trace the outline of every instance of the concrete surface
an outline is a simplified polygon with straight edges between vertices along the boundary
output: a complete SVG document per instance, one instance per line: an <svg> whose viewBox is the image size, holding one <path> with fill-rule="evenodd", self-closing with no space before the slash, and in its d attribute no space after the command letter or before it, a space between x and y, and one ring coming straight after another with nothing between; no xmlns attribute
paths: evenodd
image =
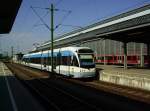
<svg viewBox="0 0 150 111"><path fill-rule="evenodd" d="M140 69L133 67L128 67L128 69L124 69L123 66L107 65L97 65L97 68L101 70L99 70L100 77L99 75L99 80L110 82L117 84L118 84L134 87L143 89L148 90L150 90L150 69Z"/></svg>
<svg viewBox="0 0 150 111"><path fill-rule="evenodd" d="M14 76L4 63L0 62L0 111L44 111L46 110L34 96L28 91L24 85L22 85L20 81Z"/></svg>

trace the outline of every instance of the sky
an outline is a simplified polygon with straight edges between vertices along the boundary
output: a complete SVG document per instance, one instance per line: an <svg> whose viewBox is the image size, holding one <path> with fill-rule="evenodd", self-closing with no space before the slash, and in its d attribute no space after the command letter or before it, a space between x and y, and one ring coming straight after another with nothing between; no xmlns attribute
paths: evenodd
<svg viewBox="0 0 150 111"><path fill-rule="evenodd" d="M54 12L54 27L58 26L59 25L54 31L54 36L55 38L59 36L69 32L92 24L103 20L122 13L132 10L150 3L150 0L23 0L15 21L11 31L9 34L1 34L0 37L0 53L4 53L8 52L10 56L11 52L11 48L13 45L14 49L14 53L16 53L21 52L26 53L30 51L36 47L32 44L41 44L46 41L50 40L50 32L48 28L46 28L46 27L40 19L34 12L31 7L33 7L33 8L36 12L49 27L50 27L50 11L46 8L50 8L51 3L53 3L55 7L55 9L59 9Z"/></svg>

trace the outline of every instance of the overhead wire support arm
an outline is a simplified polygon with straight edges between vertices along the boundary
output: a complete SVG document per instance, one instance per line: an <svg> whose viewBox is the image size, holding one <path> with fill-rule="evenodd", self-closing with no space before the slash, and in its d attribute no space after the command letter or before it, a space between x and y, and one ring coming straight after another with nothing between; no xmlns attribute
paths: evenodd
<svg viewBox="0 0 150 111"><path fill-rule="evenodd" d="M31 5L31 8L36 15L38 16L41 21L46 27L47 28L50 30L52 30L50 28L39 15Z"/></svg>
<svg viewBox="0 0 150 111"><path fill-rule="evenodd" d="M39 22L37 21L34 26L36 26L34 27L41 25L45 25L43 24L36 24ZM43 18L47 16L49 12L49 9L46 14L43 16L41 17ZM50 29L50 28L49 27L49 29Z"/></svg>
<svg viewBox="0 0 150 111"><path fill-rule="evenodd" d="M53 74L54 70L53 57L53 43L54 29L54 11L58 11L58 9L55 9L53 4L52 3L50 8L46 8L34 7L31 6L31 8L33 11L39 18L43 24L44 25L51 31L51 71ZM42 18L36 11L34 8L47 9L51 12L51 28L46 24ZM40 23L40 25L41 25L41 24Z"/></svg>
<svg viewBox="0 0 150 111"><path fill-rule="evenodd" d="M50 8L38 7L33 6L35 7L31 6L33 8L45 9L43 10L47 9L48 10Z"/></svg>
<svg viewBox="0 0 150 111"><path fill-rule="evenodd" d="M53 43L54 33L54 11L58 11L58 9L55 9L53 4L51 4L51 9L50 7L51 15L51 72L54 73L54 69L53 58L53 51L54 47Z"/></svg>
<svg viewBox="0 0 150 111"><path fill-rule="evenodd" d="M58 27L62 25L62 24L69 15L69 13L70 15L72 11L68 10L70 11L57 9L57 11L60 11L67 12L67 14L63 16L63 17L59 24L55 26L57 27L54 28L54 30L58 28Z"/></svg>
<svg viewBox="0 0 150 111"><path fill-rule="evenodd" d="M52 3L50 8L46 8L34 7L31 6L31 8L33 11L39 18L43 24L44 25L51 31L51 70L52 74L54 71L53 56L54 56L53 53L54 45L53 45L54 31L55 30L54 25L54 11L62 11L58 9L55 9L53 4ZM46 9L50 10L51 14L51 28L46 24L42 18L36 11L34 8ZM59 24L55 27L58 28L69 14L71 13L71 11L61 10L64 12L68 12L67 15L64 16L60 24Z"/></svg>

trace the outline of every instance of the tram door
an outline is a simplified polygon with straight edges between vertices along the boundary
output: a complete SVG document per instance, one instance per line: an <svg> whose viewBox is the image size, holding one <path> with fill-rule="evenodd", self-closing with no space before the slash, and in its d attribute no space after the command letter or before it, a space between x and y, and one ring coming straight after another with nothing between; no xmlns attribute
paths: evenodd
<svg viewBox="0 0 150 111"><path fill-rule="evenodd" d="M46 57L42 58L44 59L43 61L43 65L46 69L47 61Z"/></svg>
<svg viewBox="0 0 150 111"><path fill-rule="evenodd" d="M61 59L61 54L59 49L59 53L57 55L57 66L59 67L58 71L59 69L59 73L60 75L60 71Z"/></svg>
<svg viewBox="0 0 150 111"><path fill-rule="evenodd" d="M45 68L43 66L44 60L41 56L41 69Z"/></svg>
<svg viewBox="0 0 150 111"><path fill-rule="evenodd" d="M47 64L46 60L47 62L46 57L43 57L43 51L41 54L41 68L42 70L46 70L47 69L46 67L47 65L45 64Z"/></svg>
<svg viewBox="0 0 150 111"><path fill-rule="evenodd" d="M70 70L71 62L71 53L69 51L69 55L67 57L67 61L68 71L68 75L70 75L70 72L71 68Z"/></svg>
<svg viewBox="0 0 150 111"><path fill-rule="evenodd" d="M47 59L48 58L44 57L40 59L42 60L41 61L42 69L47 70Z"/></svg>
<svg viewBox="0 0 150 111"><path fill-rule="evenodd" d="M42 50L40 59L41 63L41 71L42 69L43 61L42 56L43 52Z"/></svg>

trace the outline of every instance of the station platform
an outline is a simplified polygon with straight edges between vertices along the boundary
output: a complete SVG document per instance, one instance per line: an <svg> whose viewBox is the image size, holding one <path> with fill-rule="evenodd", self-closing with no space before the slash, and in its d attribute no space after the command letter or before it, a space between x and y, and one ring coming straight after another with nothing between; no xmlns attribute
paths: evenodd
<svg viewBox="0 0 150 111"><path fill-rule="evenodd" d="M34 111L32 110L41 111L45 111L44 107L42 106L41 105L31 93L23 86L20 82L12 73L7 67L4 63L0 62L0 111Z"/></svg>
<svg viewBox="0 0 150 111"><path fill-rule="evenodd" d="M123 66L109 65L96 65L97 69L99 69L99 80L113 83L117 84L124 85L132 87L140 88L146 90L150 90L150 69L143 69L137 68L130 66L129 65L128 69L124 69Z"/></svg>

